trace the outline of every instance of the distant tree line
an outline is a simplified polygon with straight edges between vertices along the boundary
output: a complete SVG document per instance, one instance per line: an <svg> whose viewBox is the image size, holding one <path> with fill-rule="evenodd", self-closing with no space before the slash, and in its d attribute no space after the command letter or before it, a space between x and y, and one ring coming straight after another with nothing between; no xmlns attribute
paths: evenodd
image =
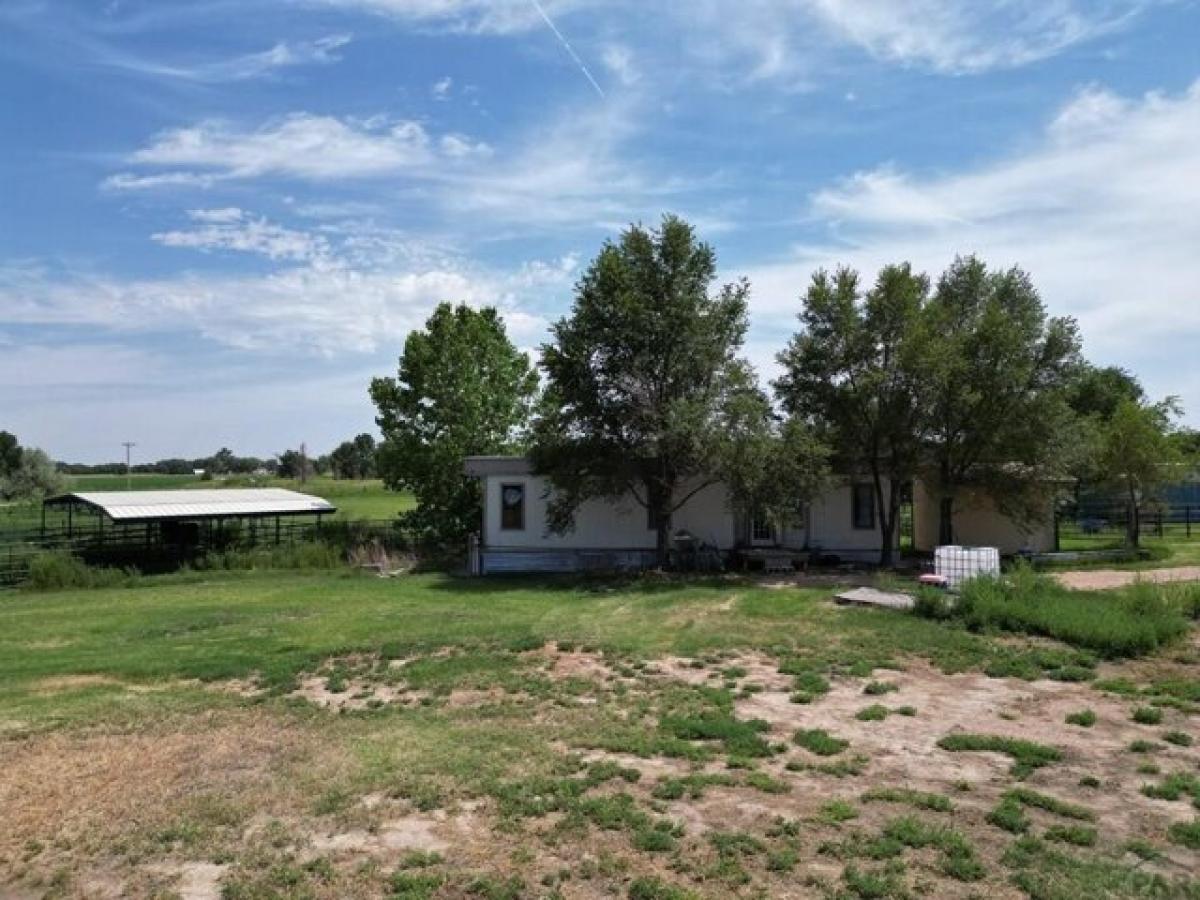
<svg viewBox="0 0 1200 900"><path fill-rule="evenodd" d="M128 471L137 474L191 475L197 471L212 476L267 474L283 478L299 478L303 475L328 474L341 479L367 479L376 476L376 440L369 434L364 433L342 443L330 453L309 457L298 449L288 449L268 458L236 455L226 446L209 456L193 458L167 458L153 462L132 464ZM122 461L97 464L57 463L57 471L67 475L108 474L125 474L127 468Z"/></svg>
<svg viewBox="0 0 1200 900"><path fill-rule="evenodd" d="M480 486L462 473L463 456L528 452L536 470L551 480L550 527L567 531L580 504L591 498L630 497L646 508L664 561L676 511L703 485L723 481L741 506L785 516L818 492L831 471L864 479L874 487L880 530L889 539L898 527L903 493L919 476L939 503L940 540L952 543L955 505L968 491L984 491L1007 514L1029 523L1048 514L1052 484L1070 478L1120 491L1135 511L1128 540L1137 543L1136 508L1195 459L1200 437L1178 425L1177 399L1151 400L1128 371L1088 364L1074 320L1049 316L1029 274L1018 268L995 270L973 256L959 258L935 281L904 262L884 267L870 283L850 268L816 272L800 293L797 330L777 357L782 372L766 394L741 353L748 325L748 281L714 287L717 257L685 221L668 215L656 230L634 225L602 248L575 286L574 304L540 349L541 381L529 356L511 344L497 310L444 304L405 341L396 377L374 379L370 388L384 440L375 456L379 473L389 487L412 491L418 500L407 524L450 546L479 528ZM881 562L890 563L892 540L887 539Z"/></svg>

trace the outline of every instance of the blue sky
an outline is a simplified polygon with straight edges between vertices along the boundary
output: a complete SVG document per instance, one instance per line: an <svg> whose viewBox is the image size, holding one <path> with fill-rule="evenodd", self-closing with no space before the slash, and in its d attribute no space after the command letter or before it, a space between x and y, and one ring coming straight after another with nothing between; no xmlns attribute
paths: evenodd
<svg viewBox="0 0 1200 900"><path fill-rule="evenodd" d="M1029 269L1052 313L1079 318L1090 359L1133 368L1155 395L1181 394L1192 423L1200 422L1200 11L1197 0L704 0L652 3L617 0L153 0L3 0L0 20L0 425L61 459L114 460L129 439L142 459L210 453L220 446L267 455L305 442L317 452L373 425L365 386L372 375L392 374L403 339L442 299L500 306L516 343L532 350L570 303L573 282L602 242L630 221L656 222L665 210L686 215L717 249L724 279L747 276L754 286L748 355L769 379L812 270L845 262L870 275L883 263L907 259L935 275L959 252Z"/></svg>

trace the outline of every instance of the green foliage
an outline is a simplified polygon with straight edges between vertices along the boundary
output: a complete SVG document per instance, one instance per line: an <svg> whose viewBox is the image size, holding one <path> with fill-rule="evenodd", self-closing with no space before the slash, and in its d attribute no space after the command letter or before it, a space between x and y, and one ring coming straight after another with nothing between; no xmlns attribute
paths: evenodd
<svg viewBox="0 0 1200 900"><path fill-rule="evenodd" d="M1200 776L1185 772L1178 772L1167 776L1159 785L1146 785L1142 787L1142 793L1148 797L1173 801L1178 800L1184 796L1190 796L1196 806L1200 809Z"/></svg>
<svg viewBox="0 0 1200 900"><path fill-rule="evenodd" d="M504 454L519 448L538 378L526 355L517 351L506 335L503 322L494 308L474 309L442 303L428 320L424 329L408 334L395 378L375 378L369 388L384 441L376 456L379 473L391 489L412 491L418 507L404 515L406 524L437 544L462 546L468 534L479 529L481 506L480 484L463 472L463 458L469 455Z"/></svg>
<svg viewBox="0 0 1200 900"><path fill-rule="evenodd" d="M755 758L772 756L770 745L761 737L761 733L769 730L769 724L761 720L739 720L729 713L717 712L706 712L697 715L687 716L668 716L661 719L660 728L672 736L682 740L716 741L721 743L726 751L732 755Z"/></svg>
<svg viewBox="0 0 1200 900"><path fill-rule="evenodd" d="M1091 475L1095 481L1119 489L1127 498L1129 512L1127 530L1127 542L1132 548L1140 545L1140 505L1145 499L1152 498L1161 487L1175 477L1176 467L1184 461L1171 437L1174 419L1181 411L1175 397L1152 404L1139 399L1126 399L1119 402L1109 418L1100 426Z"/></svg>
<svg viewBox="0 0 1200 900"><path fill-rule="evenodd" d="M1181 731L1174 730L1166 732L1162 735L1162 739L1166 742L1181 747L1189 747L1193 745L1194 741L1193 737L1189 734Z"/></svg>
<svg viewBox="0 0 1200 900"><path fill-rule="evenodd" d="M1139 706L1132 712L1131 719L1136 723L1146 725L1156 725L1161 723L1163 718L1163 714L1162 710L1156 707L1146 706Z"/></svg>
<svg viewBox="0 0 1200 900"><path fill-rule="evenodd" d="M554 530L568 530L578 505L593 497L632 496L647 509L656 532L660 564L666 564L673 513L701 486L723 480L745 506L764 500L775 506L782 496L790 514L819 484L825 456L798 423L781 431L746 362L737 356L746 334L748 284L744 281L709 292L716 275L716 255L681 218L666 215L657 231L631 225L616 242L607 242L579 280L571 315L552 325L552 341L541 349L547 386L535 432L534 467L549 475L557 489L547 511Z"/></svg>
<svg viewBox="0 0 1200 900"><path fill-rule="evenodd" d="M1022 834L1028 831L1030 827L1030 822L1018 800L1006 795L1000 802L987 816L987 821L991 824L1013 834Z"/></svg>
<svg viewBox="0 0 1200 900"><path fill-rule="evenodd" d="M65 551L46 551L37 554L30 559L26 587L31 590L48 591L75 588L112 588L130 585L140 577L136 570L127 570L105 567L90 566L77 557Z"/></svg>
<svg viewBox="0 0 1200 900"><path fill-rule="evenodd" d="M1095 820L1095 814L1087 808L1023 787L1019 787L1009 791L1004 796L1003 800L1016 802L1028 807L1038 808L1058 816L1083 821L1091 821Z"/></svg>
<svg viewBox="0 0 1200 900"><path fill-rule="evenodd" d="M944 795L919 791L905 788L888 788L882 787L869 790L862 795L862 801L867 802L881 801L904 804L920 809L941 812L950 812L953 808L952 800Z"/></svg>
<svg viewBox="0 0 1200 900"><path fill-rule="evenodd" d="M797 731L793 736L793 742L814 754L820 756L833 756L841 753L850 745L849 741L834 737L822 729L803 729Z"/></svg>
<svg viewBox="0 0 1200 900"><path fill-rule="evenodd" d="M893 682L875 681L871 681L863 688L863 693L867 695L874 696L881 695L899 690L899 686Z"/></svg>
<svg viewBox="0 0 1200 900"><path fill-rule="evenodd" d="M855 806L847 801L838 799L830 801L822 805L818 811L817 817L820 821L830 824L836 824L858 818L859 812Z"/></svg>
<svg viewBox="0 0 1200 900"><path fill-rule="evenodd" d="M1097 840L1097 831L1094 827L1075 825L1053 825L1046 829L1044 836L1046 840L1070 844L1075 846L1088 847L1094 846Z"/></svg>
<svg viewBox="0 0 1200 900"><path fill-rule="evenodd" d="M937 744L941 749L953 752L994 752L1006 754L1015 761L1011 772L1018 778L1024 778L1034 770L1062 760L1061 750L1031 741L995 735L964 733L954 733L941 738Z"/></svg>
<svg viewBox="0 0 1200 900"><path fill-rule="evenodd" d="M364 433L338 445L330 454L329 459L330 469L335 478L346 479L366 479L375 477L377 449L375 440L370 434Z"/></svg>
<svg viewBox="0 0 1200 900"><path fill-rule="evenodd" d="M630 883L628 894L629 900L697 900L697 895L690 891L667 883L656 877L640 877Z"/></svg>
<svg viewBox="0 0 1200 900"><path fill-rule="evenodd" d="M890 822L883 828L882 837L915 849L932 846L942 852L941 870L945 874L960 881L976 881L981 879L985 873L973 847L964 835L954 829L929 823L908 815Z"/></svg>
<svg viewBox="0 0 1200 900"><path fill-rule="evenodd" d="M882 540L881 564L891 565L904 488L916 477L923 448L923 397L920 390L926 333L921 323L929 295L929 278L913 273L908 263L882 269L872 289L862 293L858 273L842 267L831 277L824 269L813 274L799 318L801 330L777 358L784 373L773 385L787 412L818 424L821 430L833 437L838 458L853 469L869 474L874 490Z"/></svg>
<svg viewBox="0 0 1200 900"><path fill-rule="evenodd" d="M1097 717L1094 711L1090 709L1084 709L1067 715L1064 720L1068 724L1089 728L1093 726L1097 721Z"/></svg>
<svg viewBox="0 0 1200 900"><path fill-rule="evenodd" d="M1029 567L1022 565L1014 568L1005 578L975 578L963 586L956 612L971 629L999 628L1016 632L1051 637L1113 658L1145 655L1187 633L1189 624L1180 611L1184 592L1173 587L1140 583L1121 590L1088 593L1068 590L1049 577L1036 574Z"/></svg>
<svg viewBox="0 0 1200 900"><path fill-rule="evenodd" d="M880 721L886 719L889 713L888 707L880 704L874 704L860 710L856 713L855 718L860 721Z"/></svg>
<svg viewBox="0 0 1200 900"><path fill-rule="evenodd" d="M1036 838L1028 835L1016 841L1004 855L1003 862L1014 871L1014 883L1033 900L1068 900L1072 898L1175 898L1190 900L1196 896L1196 887L1186 882L1172 882L1161 876L1101 857L1062 853Z"/></svg>
<svg viewBox="0 0 1200 900"><path fill-rule="evenodd" d="M1168 830L1168 839L1172 842L1192 850L1200 850L1200 818L1196 818L1191 823L1177 822L1172 824Z"/></svg>
<svg viewBox="0 0 1200 900"><path fill-rule="evenodd" d="M8 460L0 464L8 468L0 473L0 501L39 501L44 498L62 492L65 482L63 476L58 472L52 460L39 448L17 448L15 455L11 449L7 451L0 447L0 453L6 454Z"/></svg>
<svg viewBox="0 0 1200 900"><path fill-rule="evenodd" d="M959 257L940 278L925 313L926 352L920 368L920 386L928 402L925 430L931 451L927 466L941 501L940 543L953 543L952 519L954 498L965 485L984 489L1003 511L1020 520L1040 520L1049 513L1043 478L1059 469L1070 448L1068 424L1072 416L1062 396L1079 363L1080 340L1073 319L1047 318L1045 308L1028 274L1017 268L993 272L977 257Z"/></svg>

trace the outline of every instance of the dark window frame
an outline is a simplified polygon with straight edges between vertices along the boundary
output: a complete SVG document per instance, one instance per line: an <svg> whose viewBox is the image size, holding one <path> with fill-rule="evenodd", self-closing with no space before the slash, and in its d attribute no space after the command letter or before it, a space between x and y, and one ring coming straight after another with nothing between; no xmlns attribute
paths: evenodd
<svg viewBox="0 0 1200 900"><path fill-rule="evenodd" d="M758 512L752 512L750 519L750 538L751 542L775 542L775 535L774 524L769 516ZM758 528L761 525L765 526L764 533L760 533Z"/></svg>
<svg viewBox="0 0 1200 900"><path fill-rule="evenodd" d="M869 483L853 483L851 493L851 522L853 530L874 530L876 526L876 508L874 486ZM865 505L860 502L865 497Z"/></svg>
<svg viewBox="0 0 1200 900"><path fill-rule="evenodd" d="M518 482L506 482L500 484L500 530L505 531L524 531L526 518L526 484ZM520 490L520 502L512 507L506 501L505 494L510 489ZM515 511L518 518L519 524L510 524L509 514Z"/></svg>

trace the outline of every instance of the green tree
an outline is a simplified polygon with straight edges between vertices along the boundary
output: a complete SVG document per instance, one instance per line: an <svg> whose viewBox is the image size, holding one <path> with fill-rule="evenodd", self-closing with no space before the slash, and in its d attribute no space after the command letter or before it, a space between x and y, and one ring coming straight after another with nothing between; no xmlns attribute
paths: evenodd
<svg viewBox="0 0 1200 900"><path fill-rule="evenodd" d="M1118 366L1098 367L1085 363L1073 375L1067 388L1067 402L1076 415L1083 418L1094 417L1102 421L1110 420L1123 401L1142 402L1145 398L1144 390L1135 375Z"/></svg>
<svg viewBox="0 0 1200 900"><path fill-rule="evenodd" d="M551 527L558 532L572 528L575 510L588 498L629 496L646 509L655 534L658 564L668 564L674 513L704 488L721 481L745 496L734 500L743 503L765 493L754 468L765 469L790 435L777 426L748 366L738 355L746 333L748 282L730 283L710 294L716 271L716 255L681 218L666 215L657 231L633 225L615 242L607 242L578 282L571 314L552 326L552 341L543 347L542 365L548 381L535 431L534 469L550 478L554 488L548 507ZM791 434L793 450L803 451Z"/></svg>
<svg viewBox="0 0 1200 900"><path fill-rule="evenodd" d="M508 339L502 319L494 308L474 309L441 303L423 328L408 334L400 359L397 378L374 378L369 391L379 413L376 421L384 437L377 459L378 472L391 489L413 491L418 507L404 515L405 522L433 541L456 547L480 527L482 500L478 482L463 473L463 460L465 456L510 453L522 448L538 378L526 354L519 352Z"/></svg>
<svg viewBox="0 0 1200 900"><path fill-rule="evenodd" d="M895 540L905 492L917 473L923 447L922 369L925 333L920 323L929 294L929 281L905 264L883 268L871 290L862 293L858 273L844 267L831 276L823 270L814 275L799 316L801 328L778 358L784 374L773 384L784 409L813 423L831 442L840 465L870 477L875 492L882 546L880 564L892 565Z"/></svg>
<svg viewBox="0 0 1200 900"><path fill-rule="evenodd" d="M376 468L376 457L377 449L375 440L370 434L364 433L342 443L328 456L329 467L334 477L346 479L366 479L374 476Z"/></svg>
<svg viewBox="0 0 1200 900"><path fill-rule="evenodd" d="M1098 481L1121 491L1127 504L1127 542L1132 547L1139 547L1141 534L1140 506L1148 500L1153 499L1164 485L1177 480L1184 458L1172 437L1174 420L1182 414L1177 398L1171 397L1157 403L1125 399L1118 404L1110 418L1100 427L1097 451L1095 476Z"/></svg>
<svg viewBox="0 0 1200 900"><path fill-rule="evenodd" d="M22 455L22 449L15 435L6 431L0 431L0 478L7 476L19 467Z"/></svg>
<svg viewBox="0 0 1200 900"><path fill-rule="evenodd" d="M1049 317L1029 276L1018 268L990 272L984 262L973 256L958 258L940 279L924 316L928 333L922 379L927 398L927 429L933 485L940 495L940 543L953 543L954 499L964 485L976 484L988 493L1000 509L1020 520L1033 520L1045 514L1045 477L1059 469L1071 416L1064 398L1072 373L1078 371L1080 343L1074 320Z"/></svg>
<svg viewBox="0 0 1200 900"><path fill-rule="evenodd" d="M64 483L63 477L47 454L38 448L23 448L18 464L6 474L0 475L0 498L9 501L30 501L39 500L62 491Z"/></svg>

